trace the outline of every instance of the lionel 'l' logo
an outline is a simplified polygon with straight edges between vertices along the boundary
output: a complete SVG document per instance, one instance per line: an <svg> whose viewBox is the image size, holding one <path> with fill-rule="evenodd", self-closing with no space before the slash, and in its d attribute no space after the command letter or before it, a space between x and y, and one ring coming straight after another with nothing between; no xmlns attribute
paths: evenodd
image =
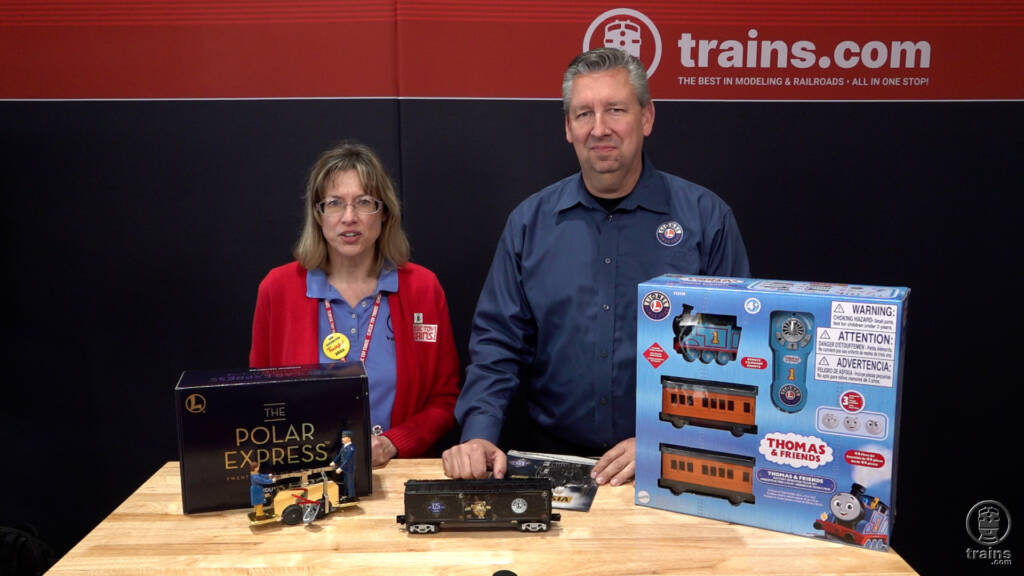
<svg viewBox="0 0 1024 576"><path fill-rule="evenodd" d="M207 401L201 394L195 393L188 396L185 401L185 407L188 412L196 414L205 412Z"/></svg>

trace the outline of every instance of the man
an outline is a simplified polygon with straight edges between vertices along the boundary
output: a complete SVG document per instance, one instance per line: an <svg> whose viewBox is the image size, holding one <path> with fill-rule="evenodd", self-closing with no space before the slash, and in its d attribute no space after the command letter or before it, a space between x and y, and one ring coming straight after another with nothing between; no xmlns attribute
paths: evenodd
<svg viewBox="0 0 1024 576"><path fill-rule="evenodd" d="M342 445L338 453L332 461L336 467L335 472L342 475L342 479L345 487L345 495L339 495L339 502L344 503L356 500L355 483L355 447L352 442L352 432L348 430L343 430L341 434L341 439Z"/></svg>
<svg viewBox="0 0 1024 576"><path fill-rule="evenodd" d="M637 284L663 273L749 276L746 252L731 209L713 193L685 180L657 171L643 153L643 141L652 131L655 115L643 64L618 49L601 48L579 55L570 65L562 82L566 140L573 145L582 170L523 201L509 217L477 306L470 346L471 362L456 408L464 442L443 452L444 473L457 478L504 477L507 457L497 444L513 394L521 394L529 414L527 434L510 442L516 448L587 455L603 453L592 473L598 483L620 484L633 478L635 463L636 316Z"/></svg>

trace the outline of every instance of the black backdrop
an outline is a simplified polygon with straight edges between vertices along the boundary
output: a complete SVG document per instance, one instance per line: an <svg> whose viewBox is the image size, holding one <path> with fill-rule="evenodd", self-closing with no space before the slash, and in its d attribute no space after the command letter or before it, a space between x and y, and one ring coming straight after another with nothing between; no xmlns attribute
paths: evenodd
<svg viewBox="0 0 1024 576"><path fill-rule="evenodd" d="M303 179L319 152L347 136L377 148L400 188L414 260L436 271L447 292L463 361L472 311L506 214L522 198L577 168L565 138L559 101L373 100L0 102L5 289L4 395L0 408L0 436L3 440L0 525L31 524L61 555L165 461L177 459L172 389L182 369L244 367L257 283L270 267L287 261L300 225ZM964 560L966 513L978 500L997 499L1013 513L1022 511L1009 466L1016 459L1018 290L1015 188L1024 176L1022 105L1014 102L840 103L657 102L655 128L645 147L656 166L712 188L735 208L756 277L911 286L894 547L922 574L980 570L984 564ZM1020 551L1015 533L1001 547Z"/></svg>

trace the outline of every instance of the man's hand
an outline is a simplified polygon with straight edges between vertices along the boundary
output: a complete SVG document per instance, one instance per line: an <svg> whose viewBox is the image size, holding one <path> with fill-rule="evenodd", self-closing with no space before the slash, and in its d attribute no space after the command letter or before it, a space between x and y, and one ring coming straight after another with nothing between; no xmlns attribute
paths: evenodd
<svg viewBox="0 0 1024 576"><path fill-rule="evenodd" d="M635 472L635 436L620 442L602 456L592 469L591 476L599 485L609 483L613 486L617 486L633 479Z"/></svg>
<svg viewBox="0 0 1024 576"><path fill-rule="evenodd" d="M375 468L385 465L393 458L397 455L397 449L387 436L383 435L374 435L371 439L371 465Z"/></svg>
<svg viewBox="0 0 1024 576"><path fill-rule="evenodd" d="M493 474L494 478L503 478L507 468L507 459L505 453L492 443L482 439L473 439L462 444L456 445L444 451L442 455L443 466L445 475L452 478L469 478L482 479L488 477L488 467Z"/></svg>

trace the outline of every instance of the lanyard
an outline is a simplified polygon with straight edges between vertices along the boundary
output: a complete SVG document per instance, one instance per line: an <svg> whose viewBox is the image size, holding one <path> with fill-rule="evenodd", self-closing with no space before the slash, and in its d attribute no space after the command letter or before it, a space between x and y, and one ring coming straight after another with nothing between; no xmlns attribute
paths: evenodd
<svg viewBox="0 0 1024 576"><path fill-rule="evenodd" d="M375 299L368 324L360 356L360 362L365 362L379 311L382 293L378 292ZM336 326L331 305L327 299L323 299L331 334L337 333Z"/></svg>

